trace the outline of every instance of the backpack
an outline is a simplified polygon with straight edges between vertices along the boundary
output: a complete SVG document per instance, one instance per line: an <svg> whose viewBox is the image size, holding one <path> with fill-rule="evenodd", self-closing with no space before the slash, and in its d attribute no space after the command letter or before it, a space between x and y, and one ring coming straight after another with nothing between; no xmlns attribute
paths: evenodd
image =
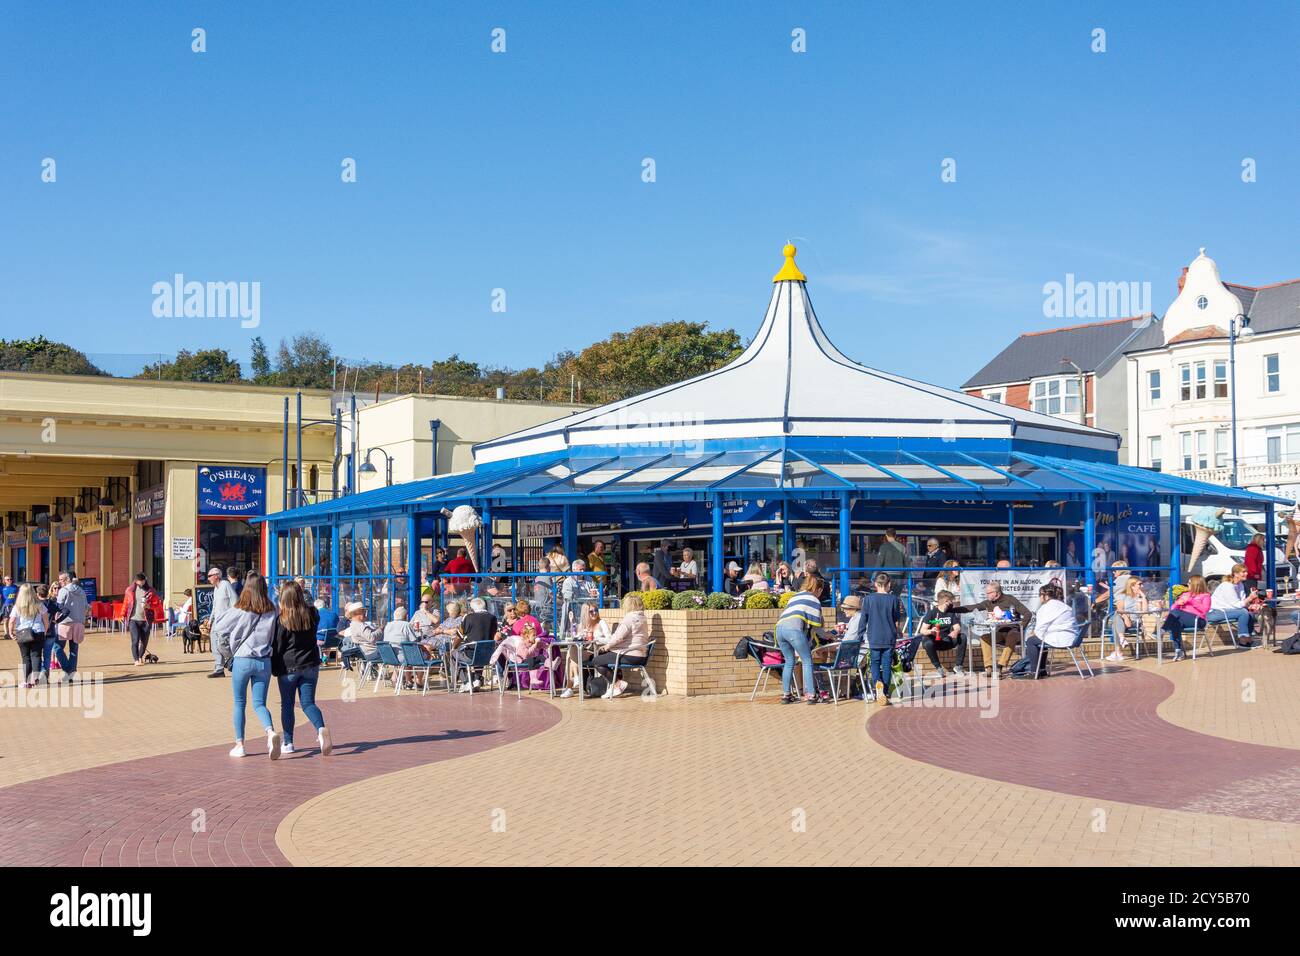
<svg viewBox="0 0 1300 956"><path fill-rule="evenodd" d="M733 657L737 660L745 660L749 655L749 645L752 638L742 637L736 645L733 651Z"/></svg>
<svg viewBox="0 0 1300 956"><path fill-rule="evenodd" d="M608 689L608 682L601 674L594 674L589 678L585 694L589 698L601 698Z"/></svg>

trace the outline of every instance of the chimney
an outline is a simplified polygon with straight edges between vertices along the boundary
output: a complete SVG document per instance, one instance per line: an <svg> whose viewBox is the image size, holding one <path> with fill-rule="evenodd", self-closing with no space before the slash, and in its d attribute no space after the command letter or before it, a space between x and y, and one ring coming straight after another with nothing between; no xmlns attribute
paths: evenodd
<svg viewBox="0 0 1300 956"><path fill-rule="evenodd" d="M1183 266L1178 282L1178 292L1181 293L1184 287L1188 270L1188 266Z"/></svg>

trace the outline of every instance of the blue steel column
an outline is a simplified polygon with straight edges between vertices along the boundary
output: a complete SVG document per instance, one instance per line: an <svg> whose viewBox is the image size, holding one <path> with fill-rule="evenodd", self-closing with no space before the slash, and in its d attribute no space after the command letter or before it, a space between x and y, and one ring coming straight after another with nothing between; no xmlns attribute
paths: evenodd
<svg viewBox="0 0 1300 956"><path fill-rule="evenodd" d="M493 529L493 522L490 502L485 501L481 509L481 517L483 522L480 565L478 570L482 573L486 573L490 568L492 557Z"/></svg>
<svg viewBox="0 0 1300 956"><path fill-rule="evenodd" d="M576 505L563 505L562 518L562 543L565 555L570 561L577 557L577 516Z"/></svg>
<svg viewBox="0 0 1300 956"><path fill-rule="evenodd" d="M790 502L788 499L782 502L782 553L779 559L788 562L791 558L794 550L791 538L791 527L789 519L789 508Z"/></svg>
<svg viewBox="0 0 1300 956"><path fill-rule="evenodd" d="M1015 549L1015 526L1014 503L1008 502L1007 506L1008 524L1008 537L1009 557L1012 567L1016 566Z"/></svg>
<svg viewBox="0 0 1300 956"><path fill-rule="evenodd" d="M723 570L724 536L723 505L720 496L715 495L712 502L713 506L712 521L712 544L710 558L710 569L711 591L718 592L723 590Z"/></svg>
<svg viewBox="0 0 1300 956"><path fill-rule="evenodd" d="M339 574L341 561L340 548L340 532L338 523L336 518L331 525L331 571L331 597L329 606L341 611Z"/></svg>
<svg viewBox="0 0 1300 956"><path fill-rule="evenodd" d="M847 569L852 563L851 518L851 502L847 493L841 493L840 498L839 525L839 563L842 569L839 576L839 601L843 600L850 590L850 575Z"/></svg>
<svg viewBox="0 0 1300 956"><path fill-rule="evenodd" d="M1086 568L1085 581L1090 586L1096 586L1096 577L1093 565L1092 555L1096 546L1095 523L1096 500L1094 495L1090 493L1085 496L1084 502L1085 510L1084 535L1084 559Z"/></svg>
<svg viewBox="0 0 1300 956"><path fill-rule="evenodd" d="M418 516L410 513L407 517L407 547L408 555L407 566L408 588L408 619L420 605L421 587L421 555Z"/></svg>
<svg viewBox="0 0 1300 956"><path fill-rule="evenodd" d="M1276 596L1276 569L1275 550L1276 546L1275 535L1275 520L1274 505L1270 502L1264 510L1266 525L1265 535L1266 539L1265 552L1265 587L1273 589Z"/></svg>
<svg viewBox="0 0 1300 956"><path fill-rule="evenodd" d="M1170 556L1170 586L1182 583L1182 574L1181 563L1182 559L1181 544L1181 499L1175 497L1170 500L1170 523L1171 533Z"/></svg>
<svg viewBox="0 0 1300 956"><path fill-rule="evenodd" d="M267 547L268 551L267 560L267 580L269 593L274 595L278 573L278 542L279 532L275 526L271 525L267 538Z"/></svg>

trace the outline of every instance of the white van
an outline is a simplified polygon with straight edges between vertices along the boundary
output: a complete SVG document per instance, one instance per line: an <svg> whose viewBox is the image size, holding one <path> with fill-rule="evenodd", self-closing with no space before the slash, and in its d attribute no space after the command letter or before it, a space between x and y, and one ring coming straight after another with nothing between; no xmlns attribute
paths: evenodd
<svg viewBox="0 0 1300 956"><path fill-rule="evenodd" d="M1260 531L1240 517L1231 515L1223 515L1223 529L1219 534L1211 536L1196 566L1188 569L1188 574L1202 574L1212 584L1217 579L1229 576L1233 565L1244 562L1244 553L1252 538ZM1279 590L1290 590L1291 566L1285 560L1283 550L1275 546L1276 570ZM1195 538L1195 530L1190 517L1183 521L1181 544L1183 561L1190 558ZM1285 538L1276 539L1275 544L1285 544Z"/></svg>

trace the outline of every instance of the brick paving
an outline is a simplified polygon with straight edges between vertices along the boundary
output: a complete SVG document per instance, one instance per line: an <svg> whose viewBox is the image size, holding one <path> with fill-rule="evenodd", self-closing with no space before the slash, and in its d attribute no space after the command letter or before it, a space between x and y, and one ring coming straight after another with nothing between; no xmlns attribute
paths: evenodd
<svg viewBox="0 0 1300 956"><path fill-rule="evenodd" d="M1220 654L1194 664L1125 666L1086 684L1065 675L1037 685L1006 684L998 718L981 720L970 713L903 708L779 706L772 692L751 705L744 696L546 702L546 698L370 695L343 703L338 670L324 672L320 694L339 752L323 760L311 749L272 764L264 756L230 759L229 684L205 679L206 661L181 655L178 644L156 644L164 662L153 668L130 668L121 637L95 636L83 648L85 667L105 673L103 717L91 721L68 709L12 709L0 713L0 863L365 864L742 864L746 863L1300 865L1300 826L1294 820L1300 718L1297 661L1262 651ZM426 832L393 837L392 822L402 810L431 823ZM17 665L12 643L0 641L0 670ZM192 832L195 809L206 811L205 833ZM262 747L250 713L251 751Z"/></svg>

